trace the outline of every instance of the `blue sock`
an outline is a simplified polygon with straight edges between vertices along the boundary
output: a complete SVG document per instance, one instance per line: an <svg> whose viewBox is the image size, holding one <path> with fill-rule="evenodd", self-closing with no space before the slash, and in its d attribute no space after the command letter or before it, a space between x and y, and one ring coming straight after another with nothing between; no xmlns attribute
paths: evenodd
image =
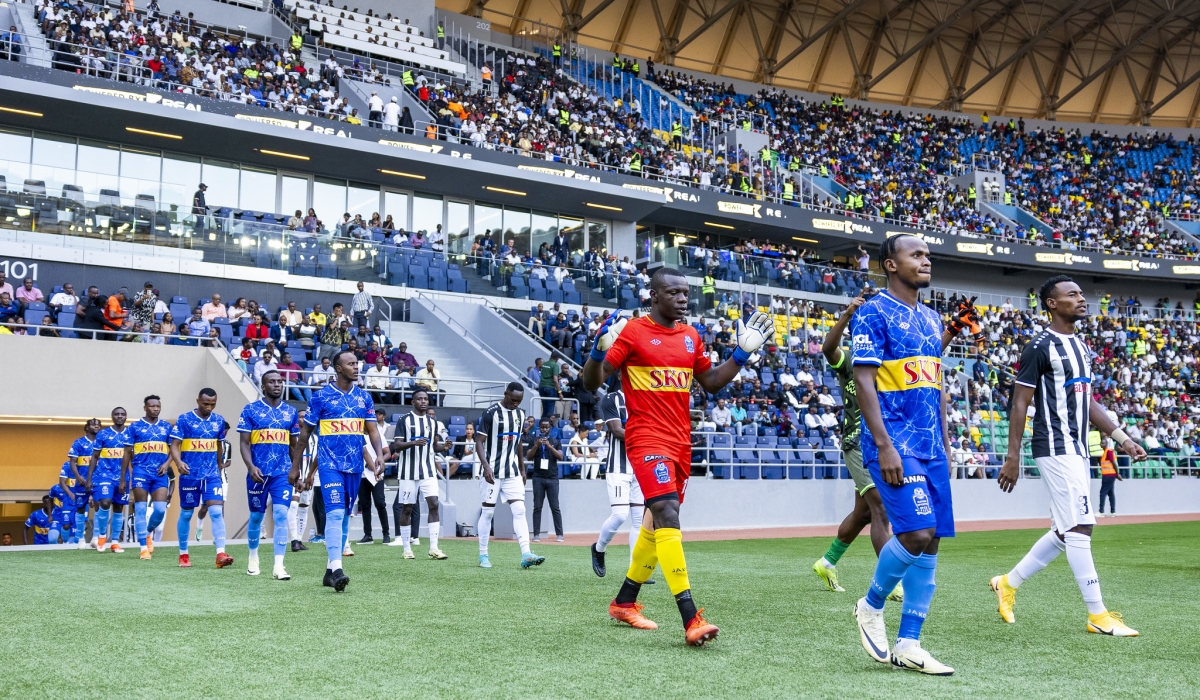
<svg viewBox="0 0 1200 700"><path fill-rule="evenodd" d="M348 543L348 538L350 522L349 512L350 514L350 507L348 506L344 511L344 516L341 529L342 534L341 539L341 545L343 550L345 549Z"/></svg>
<svg viewBox="0 0 1200 700"><path fill-rule="evenodd" d="M345 519L346 511L341 508L336 508L328 511L326 515L326 545L329 563L341 560L343 551L342 540L337 533L341 532L343 523ZM334 568L330 566L326 568Z"/></svg>
<svg viewBox="0 0 1200 700"><path fill-rule="evenodd" d="M60 530L56 529L50 529L48 532L48 544L58 544L61 534Z"/></svg>
<svg viewBox="0 0 1200 700"><path fill-rule="evenodd" d="M147 531L149 536L159 527L165 518L167 511L167 502L160 502L156 501L151 503L151 511L148 522Z"/></svg>
<svg viewBox="0 0 1200 700"><path fill-rule="evenodd" d="M137 538L140 545L144 549L147 545L147 503L140 501L135 503L135 529Z"/></svg>
<svg viewBox="0 0 1200 700"><path fill-rule="evenodd" d="M215 548L218 553L224 552L226 536L226 529L223 517L223 505L214 505L209 507L209 516Z"/></svg>
<svg viewBox="0 0 1200 700"><path fill-rule="evenodd" d="M882 549L879 555L876 569L866 596L867 603L875 609L882 609L887 597L903 577L909 568L919 557L908 552L900 543L897 538L892 537ZM908 593L906 588L905 596L907 600Z"/></svg>
<svg viewBox="0 0 1200 700"><path fill-rule="evenodd" d="M107 538L109 526L110 513L110 509L101 508L96 510L94 533L97 538L103 537Z"/></svg>
<svg viewBox="0 0 1200 700"><path fill-rule="evenodd" d="M123 524L123 510L115 505L111 506L111 514L109 522L110 530L110 542L115 542L119 540Z"/></svg>
<svg viewBox="0 0 1200 700"><path fill-rule="evenodd" d="M251 512L247 530L248 547L252 555L256 553L259 546L261 535L262 522L265 514L261 512Z"/></svg>
<svg viewBox="0 0 1200 700"><path fill-rule="evenodd" d="M937 555L922 554L912 565L903 578L904 588L904 596L898 638L918 639L936 589L935 574Z"/></svg>
<svg viewBox="0 0 1200 700"><path fill-rule="evenodd" d="M273 537L274 551L274 556L280 556L285 554L286 549L288 542L288 516L289 506L281 504L273 504L274 533Z"/></svg>
<svg viewBox="0 0 1200 700"><path fill-rule="evenodd" d="M181 509L177 522L177 531L180 554L188 554L188 544L190 539L191 521L194 514L194 509Z"/></svg>
<svg viewBox="0 0 1200 700"><path fill-rule="evenodd" d="M82 511L77 511L75 515L75 528L73 532L73 539L80 540L84 539L86 534L87 515L86 510Z"/></svg>

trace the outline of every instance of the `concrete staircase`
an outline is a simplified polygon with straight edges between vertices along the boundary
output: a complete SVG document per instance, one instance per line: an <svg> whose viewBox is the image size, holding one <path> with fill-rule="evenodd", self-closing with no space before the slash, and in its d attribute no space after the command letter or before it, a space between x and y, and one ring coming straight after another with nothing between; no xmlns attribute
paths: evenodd
<svg viewBox="0 0 1200 700"><path fill-rule="evenodd" d="M29 65L50 68L51 64L50 59L51 55L46 42L40 30L40 26L35 17L33 5L25 2L8 3L12 13L15 25L20 33L24 34L27 43L24 49L23 61ZM3 29L7 32L7 26Z"/></svg>
<svg viewBox="0 0 1200 700"><path fill-rule="evenodd" d="M433 359L437 369L443 378L438 387L447 393L444 405L448 407L467 408L481 407L497 399L502 390L491 389L498 383L480 379L481 373L452 348L439 341L425 324L412 322L391 322L386 330L395 349L402 342L407 343L407 351L415 357L421 369L427 360Z"/></svg>

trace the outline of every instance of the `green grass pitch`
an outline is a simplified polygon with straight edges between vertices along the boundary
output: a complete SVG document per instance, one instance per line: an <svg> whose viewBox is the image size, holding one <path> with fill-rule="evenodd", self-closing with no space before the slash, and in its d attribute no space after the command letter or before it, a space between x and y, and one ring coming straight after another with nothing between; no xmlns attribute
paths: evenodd
<svg viewBox="0 0 1200 700"><path fill-rule="evenodd" d="M245 576L246 547L233 547L234 568L212 569L212 547L194 547L192 570L176 568L176 549L160 548L152 562L140 562L134 549L120 555L74 551L0 554L0 582L5 592L2 695L13 697L224 697L701 698L1170 697L1200 697L1197 636L1200 522L1098 527L1094 548L1106 603L1143 634L1137 639L1117 639L1085 634L1085 609L1064 557L1020 588L1014 626L1000 622L987 580L1009 569L1041 533L1033 530L965 534L942 544L936 597L924 631L924 646L958 671L952 678L924 677L871 662L860 647L850 608L866 586L875 558L864 535L838 566L846 594L827 593L808 567L827 548L826 538L686 543L695 598L721 630L719 639L702 649L684 647L677 610L664 583L645 587L642 598L659 631L636 631L607 620L606 609L620 582L629 551L623 545L610 548L608 578L593 576L585 547L535 547L548 561L536 569L520 571L515 543L492 543L493 570L477 569L475 541L442 540L449 561L402 560L398 548L364 545L346 564L352 582L344 595L320 586L324 548L288 555L289 582L272 581L270 543L263 543L263 576ZM898 605L888 603L888 632L895 635Z"/></svg>

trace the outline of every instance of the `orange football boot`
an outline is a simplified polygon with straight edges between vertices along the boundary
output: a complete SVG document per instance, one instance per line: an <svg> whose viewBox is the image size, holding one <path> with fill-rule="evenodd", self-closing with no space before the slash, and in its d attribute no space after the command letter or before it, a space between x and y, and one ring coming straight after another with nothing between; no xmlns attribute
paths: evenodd
<svg viewBox="0 0 1200 700"><path fill-rule="evenodd" d="M614 601L609 605L609 615L614 619L627 624L636 629L655 630L659 627L655 622L645 617L642 613L644 606L637 602L626 604L619 604Z"/></svg>
<svg viewBox="0 0 1200 700"><path fill-rule="evenodd" d="M685 630L685 635L686 643L691 646L703 646L706 642L716 638L719 630L716 626L706 621L701 615L703 607L697 613L697 614L687 626Z"/></svg>

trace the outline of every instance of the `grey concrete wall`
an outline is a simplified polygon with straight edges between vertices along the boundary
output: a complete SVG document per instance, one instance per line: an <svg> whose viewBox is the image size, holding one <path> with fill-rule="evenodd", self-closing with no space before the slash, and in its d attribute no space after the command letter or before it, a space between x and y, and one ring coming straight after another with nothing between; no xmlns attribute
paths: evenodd
<svg viewBox="0 0 1200 700"><path fill-rule="evenodd" d="M853 507L853 486L850 480L715 480L692 478L680 516L684 529L702 530L837 525ZM1003 494L993 480L955 480L952 484L955 513L958 522L1042 518L1049 518L1049 498L1045 486L1037 479L1022 480L1012 494ZM1168 480L1126 480L1116 485L1116 497L1121 515L1138 515L1200 512L1200 480L1180 477ZM605 481L564 480L560 487L560 503L566 533L595 533L609 514ZM449 493L457 505L458 522L475 525L481 507L477 480L450 480ZM496 536L511 532L511 515L496 513ZM542 514L542 531L553 530L547 505ZM532 489L527 486L526 499L528 518L532 524ZM1093 502L1098 502L1100 481L1092 480Z"/></svg>
<svg viewBox="0 0 1200 700"><path fill-rule="evenodd" d="M193 409L200 389L211 386L218 394L217 412L231 424L229 441L234 445L233 460L227 473L226 516L230 538L243 529L249 515L245 485L245 468L237 448L236 423L243 407L258 397L247 381L239 381L240 372L234 364L224 362L224 352L213 349L5 335L0 337L0 355L4 365L5 389L0 394L0 414L34 416L108 417L113 407L122 406L128 411L130 423L140 417L143 397L154 393L162 398L162 416L173 422L179 415ZM164 538L174 541L178 506L175 498L169 509Z"/></svg>

